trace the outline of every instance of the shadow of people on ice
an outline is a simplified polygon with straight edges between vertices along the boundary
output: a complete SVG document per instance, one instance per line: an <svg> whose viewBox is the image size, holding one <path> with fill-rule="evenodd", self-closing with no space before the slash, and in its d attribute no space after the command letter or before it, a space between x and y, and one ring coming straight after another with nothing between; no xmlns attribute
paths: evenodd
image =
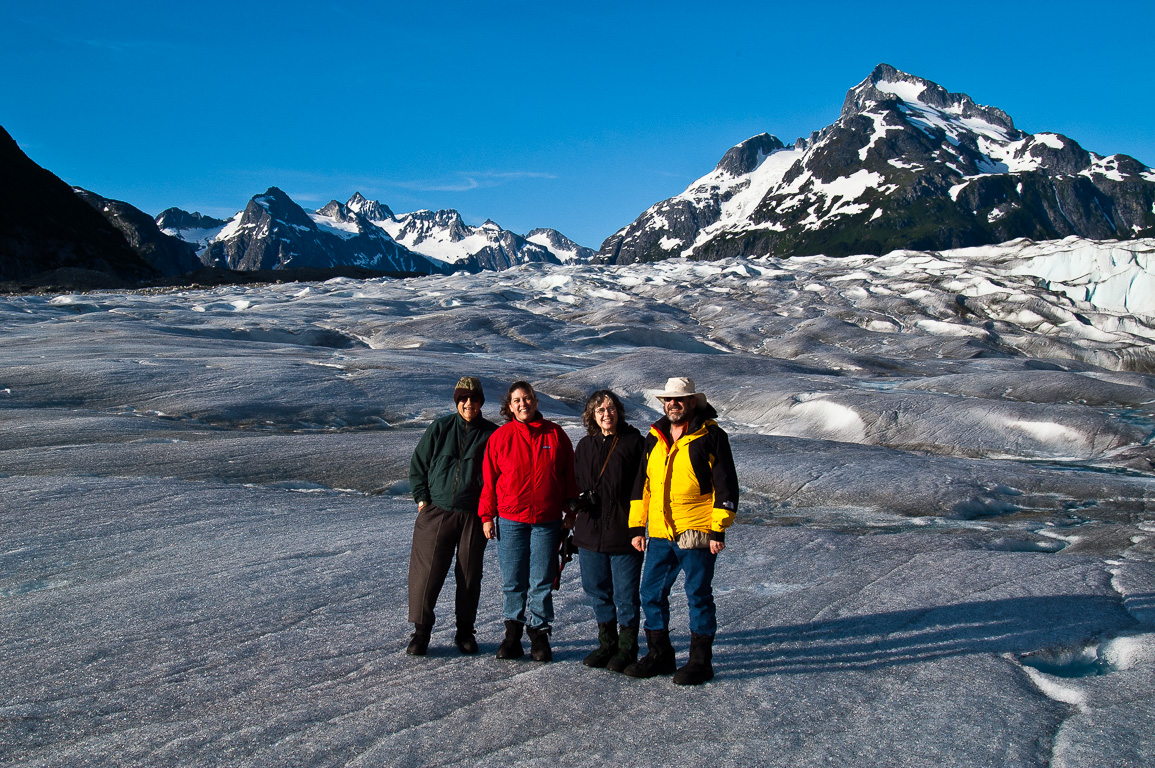
<svg viewBox="0 0 1155 768"><path fill-rule="evenodd" d="M734 632L720 632L715 644L726 660L727 670L742 675L801 673L837 669L870 670L948 657L978 654L1024 653L1041 649L1079 645L1135 626L1138 622L1125 610L1120 600L1104 596L1076 595L1028 597L965 603L840 618Z"/></svg>

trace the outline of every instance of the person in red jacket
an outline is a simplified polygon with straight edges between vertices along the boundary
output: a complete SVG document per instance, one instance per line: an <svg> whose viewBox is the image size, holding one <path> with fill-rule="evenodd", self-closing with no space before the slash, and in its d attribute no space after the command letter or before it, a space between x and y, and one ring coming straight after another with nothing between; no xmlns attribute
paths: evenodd
<svg viewBox="0 0 1155 768"><path fill-rule="evenodd" d="M550 662L552 655L549 639L554 614L551 589L557 570L557 553L562 527L572 527L572 502L577 496L572 443L560 426L542 417L532 385L522 380L510 386L500 410L507 420L488 440L482 469L483 485L478 511L486 538L498 540L498 551L503 583L503 615L506 634L497 652L497 658L514 659L524 655L521 639L524 629L531 639L531 659Z"/></svg>

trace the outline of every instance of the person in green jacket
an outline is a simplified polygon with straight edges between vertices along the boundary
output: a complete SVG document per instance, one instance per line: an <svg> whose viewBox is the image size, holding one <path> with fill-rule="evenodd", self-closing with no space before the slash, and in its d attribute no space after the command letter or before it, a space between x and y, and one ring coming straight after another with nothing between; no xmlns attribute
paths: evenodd
<svg viewBox="0 0 1155 768"><path fill-rule="evenodd" d="M409 621L414 624L414 632L406 650L409 655L426 655L435 618L434 607L456 553L456 627L455 644L462 654L476 654L479 650L475 637L475 623L481 589L483 554L487 542L478 513L483 458L488 440L498 426L481 416L484 396L480 381L473 377L462 377L457 384L453 394L457 411L434 421L424 433L412 456L409 477L413 497L418 507L412 542L409 570Z"/></svg>

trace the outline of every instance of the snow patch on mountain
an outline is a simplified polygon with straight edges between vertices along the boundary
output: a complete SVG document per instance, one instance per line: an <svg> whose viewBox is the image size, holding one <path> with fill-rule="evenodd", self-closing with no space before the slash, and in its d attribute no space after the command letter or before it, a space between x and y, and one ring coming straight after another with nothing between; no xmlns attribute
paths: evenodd
<svg viewBox="0 0 1155 768"><path fill-rule="evenodd" d="M345 240L354 238L361 234L361 230L355 220L342 220L332 216L325 215L318 211L308 213L310 219L321 229Z"/></svg>

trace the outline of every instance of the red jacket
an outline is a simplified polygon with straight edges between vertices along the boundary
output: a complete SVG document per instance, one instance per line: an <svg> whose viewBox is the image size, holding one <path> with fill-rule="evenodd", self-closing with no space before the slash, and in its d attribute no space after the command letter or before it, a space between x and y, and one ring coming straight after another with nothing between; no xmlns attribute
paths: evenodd
<svg viewBox="0 0 1155 768"><path fill-rule="evenodd" d="M578 496L574 473L574 454L571 441L561 427L537 414L529 423L511 421L498 428L488 440L483 465L483 486L479 506L479 515L484 523L498 516L522 523L551 522L562 518L567 500Z"/></svg>

